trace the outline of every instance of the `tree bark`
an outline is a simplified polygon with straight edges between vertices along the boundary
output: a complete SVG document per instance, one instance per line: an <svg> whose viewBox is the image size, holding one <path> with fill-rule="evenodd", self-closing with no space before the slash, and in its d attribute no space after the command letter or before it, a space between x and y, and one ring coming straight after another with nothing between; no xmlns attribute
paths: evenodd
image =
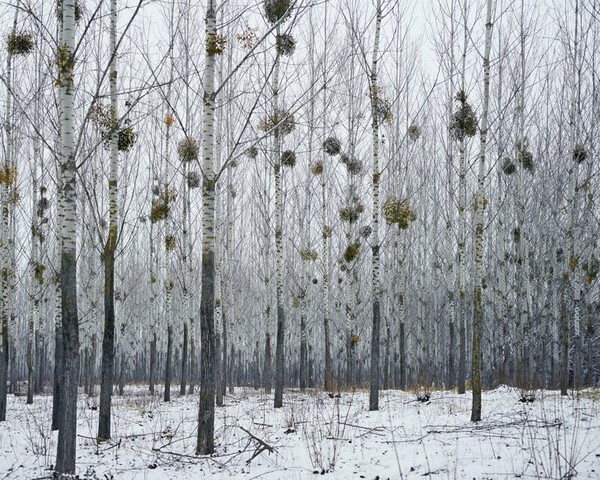
<svg viewBox="0 0 600 480"><path fill-rule="evenodd" d="M369 84L370 90L372 121L371 125L372 141L372 271L372 325L371 348L370 383L369 411L379 410L380 370L379 366L380 356L380 331L381 327L380 296L380 274L379 205L380 175L379 166L379 125L378 102L379 89L378 82L378 68L379 46L382 18L382 0L377 0L376 7L375 32Z"/></svg>
<svg viewBox="0 0 600 480"><path fill-rule="evenodd" d="M215 276L215 203L214 136L215 99L214 88L216 59L213 49L206 49L206 57L203 82L204 89L203 136L203 172L204 182L202 196L203 201L202 220L202 261L201 308L201 350L200 365L201 377L198 430L196 454L207 455L214 453L215 377L215 337L214 328ZM208 0L205 21L207 45L216 38L216 0Z"/></svg>

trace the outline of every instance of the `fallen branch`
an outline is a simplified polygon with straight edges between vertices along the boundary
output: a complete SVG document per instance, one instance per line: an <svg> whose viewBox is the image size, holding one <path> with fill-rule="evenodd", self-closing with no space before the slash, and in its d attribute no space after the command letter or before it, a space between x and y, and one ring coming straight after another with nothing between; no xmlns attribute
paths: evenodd
<svg viewBox="0 0 600 480"><path fill-rule="evenodd" d="M243 427L240 426L239 428L250 436L252 440L258 443L258 445L254 453L250 459L246 461L247 466L255 458L261 453L266 450L270 453L274 452L275 450L274 448L263 440L259 438Z"/></svg>

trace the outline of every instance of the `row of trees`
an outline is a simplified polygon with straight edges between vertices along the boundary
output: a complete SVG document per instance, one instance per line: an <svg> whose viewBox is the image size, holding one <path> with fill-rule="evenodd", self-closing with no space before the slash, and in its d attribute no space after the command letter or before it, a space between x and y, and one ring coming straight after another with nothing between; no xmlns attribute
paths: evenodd
<svg viewBox="0 0 600 480"><path fill-rule="evenodd" d="M284 386L342 388L370 385L370 409L378 409L380 388L455 386L463 394L469 381L473 390L472 421L481 420L481 388L507 383L527 388L560 386L562 392L597 381L598 263L596 191L599 97L597 90L598 2L583 0L527 6L524 1L435 0L418 12L399 2L271 0L245 5L185 0L164 3L62 0L51 6L46 2L13 2L6 6L3 63L3 111L0 238L1 290L0 420L5 420L7 390L27 378L27 402L42 390L53 365L53 428L60 430L56 471L67 476L75 472L77 386L82 383L90 395L100 382L99 439L110 439L111 399L117 371L121 393L128 377L148 381L151 394L160 380L166 402L176 376L183 396L201 387L197 454L214 452L214 407L223 404L226 388L242 382L274 392L274 408L283 406ZM423 47L422 16L433 48Z"/></svg>

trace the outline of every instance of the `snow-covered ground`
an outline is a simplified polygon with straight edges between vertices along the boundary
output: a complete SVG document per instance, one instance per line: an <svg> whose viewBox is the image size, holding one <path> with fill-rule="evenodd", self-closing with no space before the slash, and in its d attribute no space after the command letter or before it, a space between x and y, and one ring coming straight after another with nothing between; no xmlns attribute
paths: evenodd
<svg viewBox="0 0 600 480"><path fill-rule="evenodd" d="M197 418L197 396L178 397L169 403L147 396L142 387L129 387L124 397L114 396L113 440L99 444L95 440L97 425L97 398L80 397L79 412L78 472L81 479L123 480L136 479L308 479L316 476L333 479L463 478L468 479L535 478L600 478L600 390L589 390L564 399L555 391L537 391L534 403L521 403L519 390L503 387L483 394L483 422L470 423L470 396L434 390L428 403L416 401L416 394L396 391L382 391L379 412L368 412L368 392L342 392L338 399L322 392L286 390L283 409L272 409L272 397L250 389L238 389L235 395L226 397L226 406L216 409L216 433L217 453L211 458L194 456ZM8 406L8 421L0 424L0 479L37 479L51 477L57 434L50 431L51 396L36 397L32 406L26 406L24 397L10 396Z"/></svg>

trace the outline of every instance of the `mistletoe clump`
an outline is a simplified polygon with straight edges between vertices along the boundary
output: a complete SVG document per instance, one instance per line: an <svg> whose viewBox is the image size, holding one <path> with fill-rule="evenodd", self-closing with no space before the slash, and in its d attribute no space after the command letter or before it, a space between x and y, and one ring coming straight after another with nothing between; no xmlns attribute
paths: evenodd
<svg viewBox="0 0 600 480"><path fill-rule="evenodd" d="M4 163L0 168L0 183L8 186L14 184L17 178L17 170L16 166L12 163Z"/></svg>
<svg viewBox="0 0 600 480"><path fill-rule="evenodd" d="M338 155L341 150L341 143L336 137L332 136L326 139L323 143L323 149L328 155L333 156Z"/></svg>
<svg viewBox="0 0 600 480"><path fill-rule="evenodd" d="M350 203L350 205L342 208L339 213L341 220L345 222L352 223L356 222L361 214L364 210L364 205L359 198L355 196Z"/></svg>
<svg viewBox="0 0 600 480"><path fill-rule="evenodd" d="M129 126L119 130L118 134L117 145L117 149L120 151L128 151L132 148L135 143L137 139L137 134L132 127Z"/></svg>
<svg viewBox="0 0 600 480"><path fill-rule="evenodd" d="M318 257L318 254L316 250L307 248L300 251L300 256L303 261L316 261Z"/></svg>
<svg viewBox="0 0 600 480"><path fill-rule="evenodd" d="M348 263L350 263L355 260L358 256L360 252L360 245L357 241L356 243L349 244L346 248L343 255L344 260Z"/></svg>
<svg viewBox="0 0 600 480"><path fill-rule="evenodd" d="M75 21L78 25L82 17L83 13L83 9L80 1L76 0L75 2L74 13ZM63 0L56 0L56 8L55 12L58 19L62 22L63 12Z"/></svg>
<svg viewBox="0 0 600 480"><path fill-rule="evenodd" d="M456 140L463 141L468 137L472 137L476 135L478 126L478 122L477 117L472 107L467 101L467 97L465 92L462 90L456 94L455 100L459 102L460 106L453 114L450 124L450 130L452 135Z"/></svg>
<svg viewBox="0 0 600 480"><path fill-rule="evenodd" d="M525 139L524 141L517 144L517 160L522 166L526 170L531 173L534 171L533 153L529 149L527 140Z"/></svg>
<svg viewBox="0 0 600 480"><path fill-rule="evenodd" d="M600 262L596 256L592 255L589 261L582 264L582 268L585 273L585 279L586 283L590 284L594 282L600 272Z"/></svg>
<svg viewBox="0 0 600 480"><path fill-rule="evenodd" d="M105 148L110 148L111 142L111 137L114 130L117 129L117 149L120 151L127 151L131 149L137 140L137 134L131 126L126 126L118 130L118 123L116 117L116 113L112 106L98 103L90 109L90 120L99 128L101 137Z"/></svg>
<svg viewBox="0 0 600 480"><path fill-rule="evenodd" d="M386 222L390 224L398 224L400 229L407 229L411 222L415 221L417 217L416 213L411 208L408 199L402 199L392 196L383 203L383 215Z"/></svg>
<svg viewBox="0 0 600 480"><path fill-rule="evenodd" d="M504 173L505 174L509 176L516 172L516 167L515 165L510 158L505 158L502 165L502 169Z"/></svg>
<svg viewBox="0 0 600 480"><path fill-rule="evenodd" d="M175 200L178 193L168 185L166 185L164 189L152 200L150 219L152 223L167 219L171 209L171 205Z"/></svg>
<svg viewBox="0 0 600 480"><path fill-rule="evenodd" d="M246 155L250 158L255 159L258 155L258 150L256 146L250 146L245 152Z"/></svg>
<svg viewBox="0 0 600 480"><path fill-rule="evenodd" d="M285 150L281 155L281 161L282 165L289 167L294 167L296 164L296 154L294 151L290 150Z"/></svg>
<svg viewBox="0 0 600 480"><path fill-rule="evenodd" d="M410 139L410 140L415 141L421 136L421 129L418 124L412 123L409 127L407 132Z"/></svg>
<svg viewBox="0 0 600 480"><path fill-rule="evenodd" d="M25 55L30 54L34 47L34 43L32 35L30 32L20 31L14 29L6 36L6 47L8 55Z"/></svg>
<svg viewBox="0 0 600 480"><path fill-rule="evenodd" d="M323 173L324 167L322 162L320 161L316 161L310 166L310 170L313 175L320 175Z"/></svg>
<svg viewBox="0 0 600 480"><path fill-rule="evenodd" d="M189 137L185 137L178 142L177 148L177 152L179 157L182 162L191 162L197 160L199 155L200 147L198 140L194 138Z"/></svg>
<svg viewBox="0 0 600 480"><path fill-rule="evenodd" d="M582 144L578 143L574 148L573 153L573 159L576 163L580 164L584 162L586 160L587 156L587 152L585 148Z"/></svg>
<svg viewBox="0 0 600 480"><path fill-rule="evenodd" d="M217 34L211 34L206 39L206 53L209 55L220 55L224 53L227 42L227 40L224 36Z"/></svg>
<svg viewBox="0 0 600 480"><path fill-rule="evenodd" d="M191 171L187 173L187 179L186 177L188 187L191 189L198 188L200 185L200 174L196 171Z"/></svg>
<svg viewBox="0 0 600 480"><path fill-rule="evenodd" d="M264 0L264 6L265 16L269 23L274 24L281 21L282 22L288 19L291 15L291 6L292 0Z"/></svg>
<svg viewBox="0 0 600 480"><path fill-rule="evenodd" d="M389 124L393 121L393 115L391 105L389 101L385 98L384 98L382 89L376 85L370 88L370 95L372 110L372 112L378 124L386 123Z"/></svg>
<svg viewBox="0 0 600 480"><path fill-rule="evenodd" d="M171 251L175 249L177 244L177 240L175 236L176 235L169 234L165 236L165 248L167 251Z"/></svg>
<svg viewBox="0 0 600 480"><path fill-rule="evenodd" d="M266 133L272 133L279 136L285 136L294 131L296 124L295 119L293 114L283 109L277 109L273 112L263 117L260 121L258 127L260 130Z"/></svg>
<svg viewBox="0 0 600 480"><path fill-rule="evenodd" d="M296 41L291 34L280 34L276 36L276 50L279 55L286 56L290 56L294 53L296 46Z"/></svg>
<svg viewBox="0 0 600 480"><path fill-rule="evenodd" d="M40 285L44 283L44 273L47 267L43 264L39 262L35 264L34 269L34 277L35 279Z"/></svg>
<svg viewBox="0 0 600 480"><path fill-rule="evenodd" d="M361 228L359 232L361 236L362 237L366 239L372 234L372 228L370 225L366 225L362 227Z"/></svg>

